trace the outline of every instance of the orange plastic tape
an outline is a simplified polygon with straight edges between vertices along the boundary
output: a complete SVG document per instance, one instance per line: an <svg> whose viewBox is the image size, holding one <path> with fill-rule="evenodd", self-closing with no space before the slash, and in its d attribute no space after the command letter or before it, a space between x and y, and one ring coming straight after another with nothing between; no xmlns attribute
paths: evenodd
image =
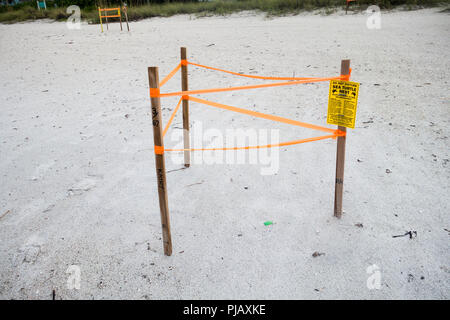
<svg viewBox="0 0 450 320"><path fill-rule="evenodd" d="M122 17L119 15L109 15L105 16L101 16L101 18L116 17Z"/></svg>
<svg viewBox="0 0 450 320"><path fill-rule="evenodd" d="M181 102L183 99L184 98L180 98L176 107L172 113L163 131L163 137L164 137L170 126L181 104Z"/></svg>
<svg viewBox="0 0 450 320"><path fill-rule="evenodd" d="M187 63L195 66L208 69L222 72L227 73L238 76L257 79L270 80L303 80L314 79L311 77L277 77L261 76L249 75L230 71L217 68L213 67L211 67L199 64L188 61Z"/></svg>
<svg viewBox="0 0 450 320"><path fill-rule="evenodd" d="M187 66L189 62L186 60L182 59L181 61L181 65L186 66Z"/></svg>
<svg viewBox="0 0 450 320"><path fill-rule="evenodd" d="M350 79L350 78L352 70L353 69L349 68L349 74L347 75L341 75L342 79L340 80L349 81Z"/></svg>
<svg viewBox="0 0 450 320"><path fill-rule="evenodd" d="M191 151L207 151L230 150L236 150L257 149L266 148L279 147L298 144L309 142L317 141L332 138L334 138L338 135L332 134L334 135L328 135L297 140L288 141L276 144L260 145L255 146L235 147L213 148L202 148L180 149L166 149L164 150L170 152Z"/></svg>
<svg viewBox="0 0 450 320"><path fill-rule="evenodd" d="M222 104L201 99L189 96L189 100L199 103L219 108L240 113L249 115L265 119L283 123L302 127L336 134L336 130L316 125L306 123L290 119L272 115L262 113Z"/></svg>
<svg viewBox="0 0 450 320"><path fill-rule="evenodd" d="M121 8L106 8L104 9L100 9L100 11L117 11Z"/></svg>
<svg viewBox="0 0 450 320"><path fill-rule="evenodd" d="M161 87L171 79L177 72L181 67L181 63L180 63L168 74L170 75L168 75L160 82L159 86Z"/></svg>
<svg viewBox="0 0 450 320"><path fill-rule="evenodd" d="M164 146L159 146L155 145L154 148L154 150L155 154L159 154L160 155L164 154Z"/></svg>
<svg viewBox="0 0 450 320"><path fill-rule="evenodd" d="M150 88L150 97L153 98L160 97L160 89L158 88Z"/></svg>
<svg viewBox="0 0 450 320"><path fill-rule="evenodd" d="M240 90L251 89L272 87L285 86L300 84L307 83L328 81L331 80L343 80L348 78L350 76L346 75L344 76L333 77L325 78L314 78L306 80L295 81L265 84L255 85L240 86L236 87L220 88L209 89L197 90L184 91L167 93L159 94L159 97L164 97L177 96L197 94L219 92L233 91Z"/></svg>

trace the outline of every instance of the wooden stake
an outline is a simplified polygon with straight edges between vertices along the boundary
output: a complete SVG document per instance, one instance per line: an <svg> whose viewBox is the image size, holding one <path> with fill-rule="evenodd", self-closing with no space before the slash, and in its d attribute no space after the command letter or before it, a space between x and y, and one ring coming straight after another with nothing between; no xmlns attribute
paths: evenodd
<svg viewBox="0 0 450 320"><path fill-rule="evenodd" d="M99 6L98 8L99 14L100 23L101 27L101 31L103 34L103 30L102 19L101 10Z"/></svg>
<svg viewBox="0 0 450 320"><path fill-rule="evenodd" d="M190 147L189 121L189 102L187 99L183 99L182 103L183 107L183 129L184 145L184 149L189 149ZM182 91L188 91L188 72L187 65L181 65L181 81ZM184 151L185 168L190 166L190 151ZM185 47L181 47L181 60L187 60L187 55Z"/></svg>
<svg viewBox="0 0 450 320"><path fill-rule="evenodd" d="M127 9L127 8L126 6L124 11L125 13L126 22L128 31L129 33L130 30L128 22Z"/></svg>
<svg viewBox="0 0 450 320"><path fill-rule="evenodd" d="M338 136L337 139L336 169L335 189L334 212L334 217L341 218L342 214L343 192L344 172L345 156L345 152L346 136ZM348 75L350 71L350 60L341 60L341 75ZM338 126L338 130L346 132L346 127Z"/></svg>
<svg viewBox="0 0 450 320"><path fill-rule="evenodd" d="M157 155L155 151L156 174L158 187L159 202L161 219L164 250L164 253L169 257L172 253L172 245L170 227L170 223L168 203L166 179L165 162L164 153ZM155 150L159 146L163 147L162 122L160 98L154 96L151 100L153 131ZM159 88L159 76L158 67L148 67L148 73L150 88Z"/></svg>
<svg viewBox="0 0 450 320"><path fill-rule="evenodd" d="M122 26L122 18L120 8L119 6L118 13L120 21L120 25L121 31L123 31Z"/></svg>

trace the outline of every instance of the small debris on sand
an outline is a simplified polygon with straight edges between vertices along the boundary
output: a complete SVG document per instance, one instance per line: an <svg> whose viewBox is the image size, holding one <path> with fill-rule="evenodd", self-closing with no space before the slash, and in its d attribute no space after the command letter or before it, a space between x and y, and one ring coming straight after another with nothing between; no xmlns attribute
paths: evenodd
<svg viewBox="0 0 450 320"><path fill-rule="evenodd" d="M100 281L97 285L97 286L99 289L103 289L105 286L104 282L102 281Z"/></svg>
<svg viewBox="0 0 450 320"><path fill-rule="evenodd" d="M417 231L407 231L405 234L401 235L397 235L391 236L394 238L408 236L408 234L410 239L417 237Z"/></svg>
<svg viewBox="0 0 450 320"><path fill-rule="evenodd" d="M1 215L0 214L0 219L4 218L5 216L11 212L11 210L8 210L5 212Z"/></svg>
<svg viewBox="0 0 450 320"><path fill-rule="evenodd" d="M324 255L325 255L325 253L321 253L317 251L315 251L312 255L312 257L316 258L317 257Z"/></svg>

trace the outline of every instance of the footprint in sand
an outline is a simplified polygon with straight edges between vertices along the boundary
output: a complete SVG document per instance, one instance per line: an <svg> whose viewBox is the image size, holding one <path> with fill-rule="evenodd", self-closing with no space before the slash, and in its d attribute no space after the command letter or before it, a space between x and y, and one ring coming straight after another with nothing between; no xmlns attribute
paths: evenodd
<svg viewBox="0 0 450 320"><path fill-rule="evenodd" d="M85 192L90 190L96 186L96 180L88 178L85 179L80 181L75 184L70 188L69 187L68 192L69 196L76 195L80 195L84 193Z"/></svg>

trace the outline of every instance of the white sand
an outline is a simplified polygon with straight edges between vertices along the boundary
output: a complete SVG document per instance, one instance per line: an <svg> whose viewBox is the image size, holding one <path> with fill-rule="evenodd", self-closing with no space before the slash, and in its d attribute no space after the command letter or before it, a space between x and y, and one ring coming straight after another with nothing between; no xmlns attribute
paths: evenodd
<svg viewBox="0 0 450 320"><path fill-rule="evenodd" d="M99 25L83 25L81 30L68 30L64 23L39 22L0 26L1 111L0 116L0 297L7 299L49 299L54 288L58 299L103 299L107 298L160 299L200 298L351 299L400 299L449 298L449 231L449 163L449 132L450 20L447 14L434 10L382 13L382 30L367 30L364 14L326 16L307 14L269 19L261 15L247 14L197 19L187 16L131 22L132 33L120 32L118 24L110 25L110 30L101 35ZM256 71L262 75L331 76L339 73L340 59L351 58L353 80L361 83L357 127L348 134L345 172L344 217L339 221L332 216L336 143L332 139L280 149L280 169L276 175L261 176L259 165L194 165L189 169L167 173L174 253L170 258L163 255L154 162L147 73L147 66L159 65L162 78L179 62L179 47L185 45L192 61L247 73ZM327 83L207 95L208 99L326 126ZM191 104L191 119L211 128L280 128L280 140L311 136L310 131ZM198 89L257 82L190 68L190 87ZM81 290L68 290L66 269L72 264L81 267ZM368 290L366 269L375 263L380 269L381 289ZM165 99L163 116L166 121L177 99ZM179 75L166 85L166 91L179 90ZM418 231L415 239L391 237L410 230ZM181 168L168 160L167 170ZM267 219L276 222L270 227L262 225ZM181 119L176 117L173 127L180 127ZM326 254L313 258L315 250Z"/></svg>

